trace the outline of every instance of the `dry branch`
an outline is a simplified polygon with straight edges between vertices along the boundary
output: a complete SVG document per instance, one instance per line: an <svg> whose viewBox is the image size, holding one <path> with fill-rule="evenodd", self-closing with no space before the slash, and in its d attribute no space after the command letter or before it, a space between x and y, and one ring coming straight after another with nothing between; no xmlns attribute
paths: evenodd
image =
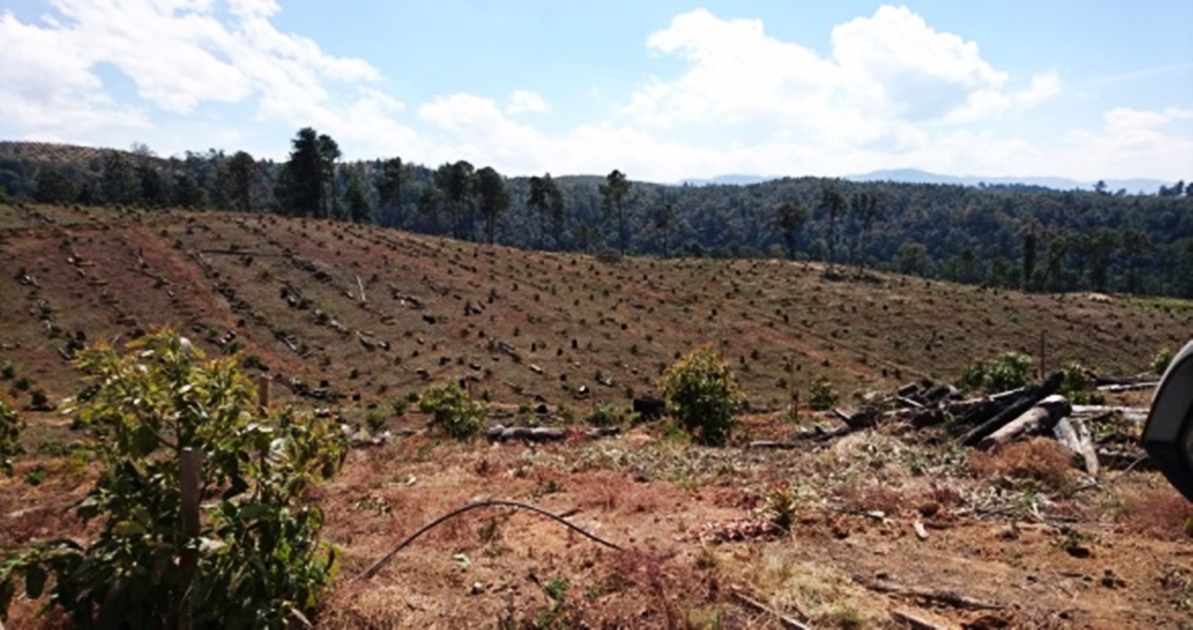
<svg viewBox="0 0 1193 630"><path fill-rule="evenodd" d="M993 610L1002 609L1001 605L986 602L972 598L952 590L940 590L904 585L890 581L873 579L860 575L854 575L853 580L868 589L876 592L917 598L962 609L985 610Z"/></svg>
<svg viewBox="0 0 1193 630"><path fill-rule="evenodd" d="M1078 418L1063 418L1053 428L1053 432L1058 442L1076 455L1081 457L1084 463L1084 467L1090 475L1097 476L1099 468L1098 458L1092 442L1089 430L1084 421Z"/></svg>
<svg viewBox="0 0 1193 630"><path fill-rule="evenodd" d="M543 427L508 427L498 424L486 430L486 438L491 442L504 442L514 440L536 442L563 441L575 433L566 429ZM598 427L587 431L581 434L590 439L594 439L618 434L621 430L617 427Z"/></svg>
<svg viewBox="0 0 1193 630"><path fill-rule="evenodd" d="M743 606L761 614L767 615L775 618L782 627L797 630L810 630L810 626L803 623L799 620L790 616L783 614L746 594L740 588L732 587L731 592L732 596ZM807 618L801 611L800 616Z"/></svg>
<svg viewBox="0 0 1193 630"><path fill-rule="evenodd" d="M1069 415L1071 411L1071 406L1068 400L1061 395L1051 395L1041 401L1035 406L979 441L978 447L983 449L1004 444L1027 435L1033 435L1049 431L1063 418Z"/></svg>
<svg viewBox="0 0 1193 630"><path fill-rule="evenodd" d="M1027 388L1012 402L997 413L993 417L967 432L958 440L963 444L969 446L975 446L984 438L1018 417L1055 392L1059 389L1063 376L1062 372L1055 372L1040 384Z"/></svg>
<svg viewBox="0 0 1193 630"><path fill-rule="evenodd" d="M959 626L951 622L929 614L923 611L913 611L900 608L891 611L890 615L896 621L906 625L908 627L917 630L938 630L958 628Z"/></svg>
<svg viewBox="0 0 1193 630"><path fill-rule="evenodd" d="M1153 390L1159 386L1159 381L1152 380L1143 382L1105 385L1096 387L1098 391L1108 393L1118 393L1134 391L1149 390Z"/></svg>
<svg viewBox="0 0 1193 630"><path fill-rule="evenodd" d="M599 537L578 526L571 523L561 517L529 504L506 500L493 499L466 505L441 516L424 526L408 537L387 554L372 565L352 578L351 582L355 582L372 577L391 560L394 556L429 530L450 519L472 510L487 507L503 506L527 510L546 517L559 523L589 539L597 543L618 551L623 551L622 547Z"/></svg>

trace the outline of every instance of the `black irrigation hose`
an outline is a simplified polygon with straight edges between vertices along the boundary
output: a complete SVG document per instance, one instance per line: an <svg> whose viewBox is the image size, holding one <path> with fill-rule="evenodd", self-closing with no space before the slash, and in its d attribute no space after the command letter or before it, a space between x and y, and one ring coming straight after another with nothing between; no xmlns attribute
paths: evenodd
<svg viewBox="0 0 1193 630"><path fill-rule="evenodd" d="M443 522L466 512L483 507L503 506L524 509L539 514L557 522L595 542L618 551L623 551L622 547L601 538L575 525L561 517L532 505L509 500L493 499L466 505L441 516L418 530L403 541L386 555L369 567L354 577L351 582L371 578L399 552L425 533Z"/></svg>

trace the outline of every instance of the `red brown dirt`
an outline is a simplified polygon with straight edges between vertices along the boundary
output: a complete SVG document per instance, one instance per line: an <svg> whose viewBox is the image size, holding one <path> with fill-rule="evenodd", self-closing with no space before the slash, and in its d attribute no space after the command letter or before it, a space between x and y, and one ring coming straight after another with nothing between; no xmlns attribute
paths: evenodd
<svg viewBox="0 0 1193 630"><path fill-rule="evenodd" d="M474 374L498 410L517 417L519 406L543 403L581 418L598 403L628 405L626 387L646 393L664 365L696 344L713 343L731 361L752 403L729 448L711 449L686 444L658 423L606 440L578 440L544 447L445 442L423 431L424 418L409 412L388 425L414 432L388 446L353 451L340 475L314 493L327 513L326 537L340 550L338 575L316 622L319 627L779 627L775 617L744 605L734 588L781 614L806 617L814 627L906 627L896 614L910 611L954 627L1188 627L1193 611L1193 549L1185 528L1193 512L1154 471L1107 472L1093 484L1073 468L1057 483L1034 482L1021 466L974 464L966 450L866 432L803 450L763 452L740 448L747 439L782 438L797 426L780 419L793 388L804 391L815 376L826 375L843 394L897 385L920 375L948 379L969 362L1013 349L1034 354L1042 331L1048 339L1049 365L1075 359L1101 372L1142 372L1157 349L1185 341L1193 315L1190 304L1114 296L1109 303L1068 296L1026 295L878 274L879 282L826 281L817 266L776 262L628 259L609 265L587 257L480 246L363 227L261 216L0 206L0 356L56 403L78 392L82 382L59 352L81 330L88 341L130 337L154 325L174 325L212 354L231 331L242 354L254 358L281 403L331 408L349 423L361 423L370 404L385 407L428 384ZM88 530L63 509L81 496L96 471L60 452L78 436L62 413L23 412L30 424L16 476L0 479L0 550L50 536L85 537ZM350 579L419 527L453 508L488 497L532 502L628 549L607 550L537 515L501 508L477 510L433 530L369 580ZM797 505L791 533L720 544L701 543L691 532L759 520L769 494L790 491ZM293 378L342 393L339 400L307 400L288 391ZM11 628L54 624L32 616L34 604L18 599ZM307 308L292 308L280 294L287 282L311 302ZM947 604L951 593L991 606L981 610ZM30 394L5 381L3 387L23 408ZM514 345L522 362L493 349L496 340ZM40 465L47 473L41 486L25 480ZM20 267L37 280L36 288L17 281ZM391 347L366 349L357 333ZM426 306L420 312L401 301L412 294ZM596 373L614 378L615 388L597 385ZM593 394L581 400L572 393L583 383ZM825 420L802 407L803 422ZM300 352L287 348L279 334L290 335ZM465 316L466 302L484 311Z"/></svg>

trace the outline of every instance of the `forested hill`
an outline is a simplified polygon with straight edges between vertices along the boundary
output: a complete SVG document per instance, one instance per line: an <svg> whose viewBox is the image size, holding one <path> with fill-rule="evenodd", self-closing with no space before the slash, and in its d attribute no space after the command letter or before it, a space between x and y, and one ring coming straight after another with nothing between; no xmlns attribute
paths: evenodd
<svg viewBox="0 0 1193 630"><path fill-rule="evenodd" d="M282 163L213 151L163 160L144 148L130 152L34 143L0 142L0 192L14 197L58 203L201 207L312 216L326 216L472 240L488 240L524 248L698 257L792 257L1034 291L1097 291L1193 296L1193 183L1162 187L1153 195L1110 194L1106 191L1059 191L1026 185L967 186L788 178L747 185L676 186L637 182L615 170L610 176L504 177L491 168L478 168L462 160L433 169L392 159L343 163L333 140L307 129L293 139L291 159Z"/></svg>

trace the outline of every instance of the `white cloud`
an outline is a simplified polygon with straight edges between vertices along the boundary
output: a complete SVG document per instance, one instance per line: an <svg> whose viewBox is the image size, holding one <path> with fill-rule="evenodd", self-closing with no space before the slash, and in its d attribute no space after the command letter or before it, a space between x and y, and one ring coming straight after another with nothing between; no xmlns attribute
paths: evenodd
<svg viewBox="0 0 1193 630"><path fill-rule="evenodd" d="M143 127L148 124L144 115L130 107L118 105L101 90L102 82L92 71L92 64L87 61L84 42L73 35L23 24L10 13L0 14L0 39L3 43L5 59L0 65L0 118L23 128L28 134L51 135L72 133L104 126Z"/></svg>
<svg viewBox="0 0 1193 630"><path fill-rule="evenodd" d="M1156 177L1174 180L1187 178L1193 170L1193 138L1172 128L1183 121L1193 121L1193 108L1167 108L1160 110L1149 110L1121 107L1103 113L1101 128L1094 130L1077 129L1069 132L1056 165L1084 175L1088 178Z"/></svg>
<svg viewBox="0 0 1193 630"><path fill-rule="evenodd" d="M799 137L834 138L851 145L895 139L904 133L901 125L985 121L1015 106L1030 106L1058 93L1060 80L1055 74L1035 76L1031 87L1019 94L1005 93L1008 74L996 70L980 56L978 45L953 34L935 31L909 9L881 6L872 17L860 17L832 29L832 53L825 58L796 43L780 41L766 34L761 20L724 20L702 9L676 16L668 27L647 39L647 47L662 53L677 55L691 64L683 75L673 80L655 79L631 96L623 111L638 122L663 128L689 124L728 124L761 123L777 125Z"/></svg>
<svg viewBox="0 0 1193 630"><path fill-rule="evenodd" d="M677 75L653 77L620 98L609 113L549 135L534 124L556 113L531 85L511 92L503 99L460 91L408 106L386 90L380 71L364 59L327 54L313 39L279 30L273 21L282 8L273 0L49 0L54 12L28 24L0 11L0 37L6 52L0 67L0 129L17 129L23 136L72 140L127 137L159 145L198 137L199 146L169 147L199 149L210 140L233 142L253 136L257 122L295 128L310 125L336 138L350 159L398 155L432 165L461 158L511 174L605 173L616 167L637 178L665 181L729 173L842 175L883 168L919 167L951 173L1006 174L1048 173L1085 178L1123 173L1162 175L1193 170L1193 142L1174 127L1193 118L1193 110L1113 109L1092 129L1071 131L1054 151L1045 139L1030 143L1005 131L1004 123L1064 92L1055 70L1018 78L986 61L977 43L936 29L907 8L887 6L834 27L825 52L769 34L762 20L723 19L704 9L681 13L644 41L647 51L683 62ZM218 104L247 103L257 110L255 121L223 119ZM117 87L104 82L114 71L127 77L140 100L117 101ZM608 93L607 86L593 85L590 97ZM186 121L168 123L163 112Z"/></svg>
<svg viewBox="0 0 1193 630"><path fill-rule="evenodd" d="M233 18L220 20L212 0L126 0L119 2L96 2L92 0L51 0L57 15L47 15L38 23L23 23L7 12L0 16L0 40L5 42L7 60L0 67L0 112L7 124L25 130L26 135L63 134L69 136L104 128L152 128L146 109L117 104L96 70L105 65L130 78L139 97L152 107L168 113L191 114L204 103L237 103L256 98L261 118L297 126L320 124L368 142L373 149L411 138L412 132L396 124L392 115L402 109L400 102L366 86L379 80L381 74L365 60L327 55L312 39L279 31L270 20L281 9L273 0L229 0L226 7ZM335 95L327 86L332 81L349 87Z"/></svg>
<svg viewBox="0 0 1193 630"><path fill-rule="evenodd" d="M516 115L526 113L543 113L548 112L549 108L546 102L541 96L536 93L524 90L516 90L510 94L506 108L506 113L510 115Z"/></svg>

